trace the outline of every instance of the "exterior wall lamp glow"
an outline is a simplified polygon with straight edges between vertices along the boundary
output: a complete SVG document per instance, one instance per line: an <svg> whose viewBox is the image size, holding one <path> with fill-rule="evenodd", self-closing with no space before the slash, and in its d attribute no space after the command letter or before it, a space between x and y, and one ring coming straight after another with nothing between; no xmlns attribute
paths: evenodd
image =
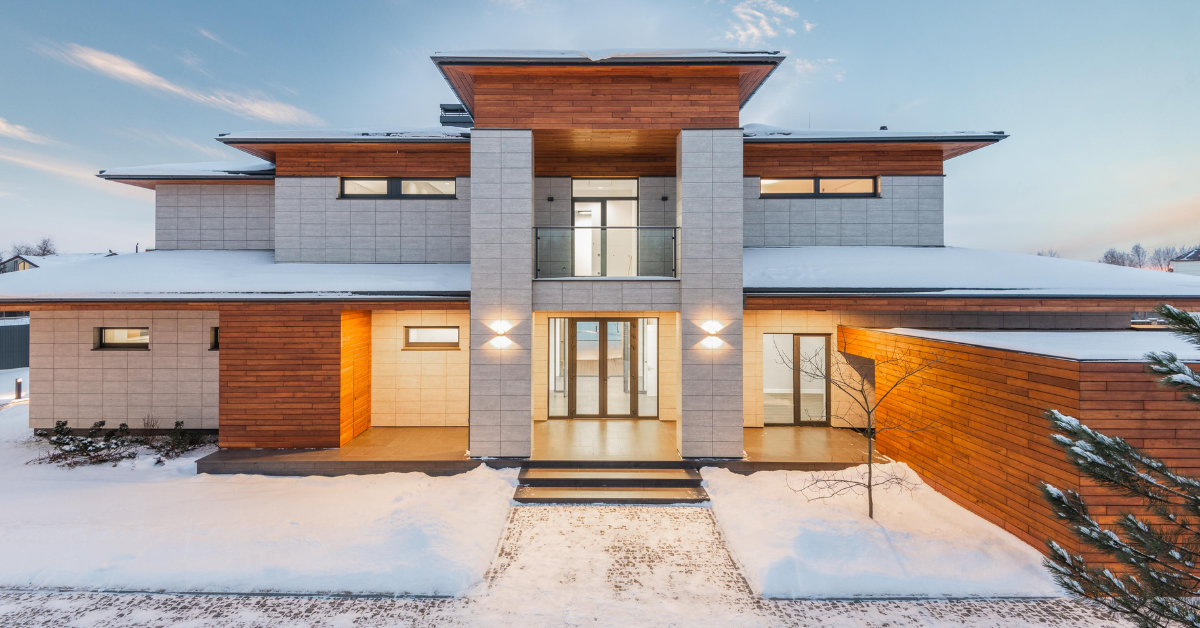
<svg viewBox="0 0 1200 628"><path fill-rule="evenodd" d="M714 320L710 320L699 325L709 336L700 342L704 347L711 349L715 349L722 345L722 340L715 335L724 327L720 323Z"/></svg>
<svg viewBox="0 0 1200 628"><path fill-rule="evenodd" d="M499 320L490 325L491 329L497 334L490 342L493 346L500 349L504 349L512 345L513 341L505 336L506 333L513 328L511 324L503 320Z"/></svg>

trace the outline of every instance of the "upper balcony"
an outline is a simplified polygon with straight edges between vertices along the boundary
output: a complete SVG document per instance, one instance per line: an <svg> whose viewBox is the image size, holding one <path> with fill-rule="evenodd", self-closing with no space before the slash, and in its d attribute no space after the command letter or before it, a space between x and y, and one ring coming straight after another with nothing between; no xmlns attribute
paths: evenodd
<svg viewBox="0 0 1200 628"><path fill-rule="evenodd" d="M663 278L676 278L678 274L678 258L679 228L671 226L607 227L587 227L534 227L535 278L542 279L615 277L620 278L640 277Z"/></svg>

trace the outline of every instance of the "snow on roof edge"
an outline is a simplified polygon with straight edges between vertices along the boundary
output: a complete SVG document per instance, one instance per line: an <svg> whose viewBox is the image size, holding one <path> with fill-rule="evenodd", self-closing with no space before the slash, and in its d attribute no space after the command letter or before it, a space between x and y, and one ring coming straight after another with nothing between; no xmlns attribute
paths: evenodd
<svg viewBox="0 0 1200 628"><path fill-rule="evenodd" d="M1025 354L1084 362L1143 362L1145 353L1152 351L1171 351L1187 362L1200 362L1200 349L1186 341L1164 331L1112 330L937 330L906 328L888 328L871 330L897 335L975 347L995 349Z"/></svg>
<svg viewBox="0 0 1200 628"><path fill-rule="evenodd" d="M220 134L215 139L221 143L270 142L356 142L423 141L456 141L469 140L471 128L440 126L438 127L408 127L378 128L362 127L339 129L313 129L233 132Z"/></svg>
<svg viewBox="0 0 1200 628"><path fill-rule="evenodd" d="M929 131L857 130L805 129L789 129L758 123L743 124L743 139L751 141L778 142L866 141L999 141L1009 136L1001 132L958 131L936 132Z"/></svg>
<svg viewBox="0 0 1200 628"><path fill-rule="evenodd" d="M765 60L782 60L783 56L780 50L726 50L704 49L615 49L566 50L519 49L515 50L483 49L435 52L430 56L435 63L452 60L479 59L515 62L534 60L541 61L567 61L583 63L589 62L596 63L608 61L632 61L641 60L650 61L711 59L716 60L744 60L750 57L759 57Z"/></svg>
<svg viewBox="0 0 1200 628"><path fill-rule="evenodd" d="M212 162L179 163L111 168L100 171L97 176L104 179L125 178L241 178L274 176L275 165L270 162L255 159Z"/></svg>

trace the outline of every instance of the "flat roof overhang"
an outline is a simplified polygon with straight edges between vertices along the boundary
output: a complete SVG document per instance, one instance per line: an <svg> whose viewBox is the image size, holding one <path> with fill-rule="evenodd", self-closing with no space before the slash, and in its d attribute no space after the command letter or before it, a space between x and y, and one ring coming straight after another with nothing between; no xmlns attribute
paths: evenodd
<svg viewBox="0 0 1200 628"><path fill-rule="evenodd" d="M160 184L204 184L208 183L226 185L232 184L269 185L273 183L275 175L261 175L217 176L207 175L185 176L160 176L146 175L142 176L120 175L107 175L102 174L95 175L101 179L153 190Z"/></svg>
<svg viewBox="0 0 1200 628"><path fill-rule="evenodd" d="M504 56L464 53L436 53L430 57L455 95L474 118L473 74L467 69L486 67L560 67L585 68L690 66L695 67L736 67L740 68L739 108L743 107L786 57L777 51L750 51L742 53L735 51L709 55L664 53L651 55L621 54L594 59L584 55L570 56L532 52L526 55L518 54Z"/></svg>

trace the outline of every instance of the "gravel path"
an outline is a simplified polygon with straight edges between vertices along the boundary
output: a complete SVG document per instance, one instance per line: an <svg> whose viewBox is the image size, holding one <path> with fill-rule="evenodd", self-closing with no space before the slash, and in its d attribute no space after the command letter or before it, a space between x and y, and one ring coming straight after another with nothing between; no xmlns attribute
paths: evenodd
<svg viewBox="0 0 1200 628"><path fill-rule="evenodd" d="M636 626L740 627L744 626L903 627L924 626L961 628L1034 626L1120 628L1127 625L1070 600L875 601L767 601L754 597L721 539L710 510L702 508L571 506L513 508L496 558L484 581L461 599L403 599L21 591L0 591L0 626L152 627L232 627L519 626L530 628L557 626L621 627Z"/></svg>

